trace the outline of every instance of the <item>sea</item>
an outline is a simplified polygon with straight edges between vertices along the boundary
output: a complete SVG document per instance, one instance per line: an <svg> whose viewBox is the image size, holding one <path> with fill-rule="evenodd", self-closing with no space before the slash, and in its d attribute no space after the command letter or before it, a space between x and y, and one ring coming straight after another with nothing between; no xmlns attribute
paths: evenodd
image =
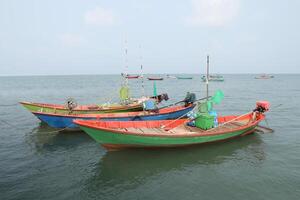
<svg viewBox="0 0 300 200"><path fill-rule="evenodd" d="M17 102L24 101L64 104L68 98L72 97L80 104L88 104L111 103L119 101L119 90L123 81L120 75L27 76L11 77L0 77L0 200L31 200L35 199L50 200L76 199L151 200L169 199L176 200L197 200L201 199L246 200L300 200L300 194L300 75L278 74L272 79L255 79L256 74L224 74L225 82L209 82L209 96L219 89L224 92L223 102L213 107L219 115L239 115L253 110L258 100L270 101L271 107L266 119L261 125L273 128L273 133L257 133L223 142L182 148L164 149L133 149L117 151L107 151L83 132L59 132L42 123ZM164 81L129 80L130 94L134 97L153 94L153 88L155 84L158 93L167 93L170 99L160 106L165 106L184 99L187 92L194 92L198 98L206 97L206 85L201 80L201 75L182 74L179 76L193 76L191 80L182 80L167 78L163 75L144 75L165 77Z"/></svg>

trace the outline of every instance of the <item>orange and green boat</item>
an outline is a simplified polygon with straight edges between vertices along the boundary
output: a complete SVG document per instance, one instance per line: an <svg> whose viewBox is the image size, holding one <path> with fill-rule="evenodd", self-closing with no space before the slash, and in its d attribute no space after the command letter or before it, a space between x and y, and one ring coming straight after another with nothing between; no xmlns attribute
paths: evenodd
<svg viewBox="0 0 300 200"><path fill-rule="evenodd" d="M168 147L178 147L222 141L253 133L260 122L265 119L264 112L268 110L269 104L268 102L258 102L255 110L246 114L238 116L233 115L227 116L221 116L217 117L218 122L218 126L212 127L214 126L207 127L205 120L201 119L200 123L203 126L193 126L189 125L190 120L188 119L152 121L95 121L75 120L74 122L84 131L104 147L109 150L112 150L126 148L145 148Z"/></svg>

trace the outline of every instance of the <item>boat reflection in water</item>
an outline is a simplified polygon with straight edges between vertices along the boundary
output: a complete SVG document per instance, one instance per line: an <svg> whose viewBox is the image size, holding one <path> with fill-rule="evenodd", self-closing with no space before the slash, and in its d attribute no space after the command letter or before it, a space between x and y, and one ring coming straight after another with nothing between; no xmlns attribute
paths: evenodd
<svg viewBox="0 0 300 200"><path fill-rule="evenodd" d="M50 127L46 124L42 122L40 122L38 126L32 129L33 130L25 135L26 141L36 153L48 152L57 151L64 149L65 150L70 149L74 149L83 144L84 143L91 143L92 141L89 136L80 131L63 131L59 132L55 129Z"/></svg>
<svg viewBox="0 0 300 200"><path fill-rule="evenodd" d="M127 149L120 151L115 151L107 152L101 159L95 169L95 174L88 179L86 186L82 191L85 196L90 194L111 197L112 188L119 193L124 192L130 188L131 190L152 180L156 180L163 179L174 174L188 173L194 170L201 170L204 176L208 168L215 166L226 166L228 163L236 165L237 162L244 161L250 166L254 166L261 165L265 158L264 145L259 134L252 134L245 137L236 138L235 140L227 141L223 143L214 143L195 146L184 148L144 150L146 149Z"/></svg>

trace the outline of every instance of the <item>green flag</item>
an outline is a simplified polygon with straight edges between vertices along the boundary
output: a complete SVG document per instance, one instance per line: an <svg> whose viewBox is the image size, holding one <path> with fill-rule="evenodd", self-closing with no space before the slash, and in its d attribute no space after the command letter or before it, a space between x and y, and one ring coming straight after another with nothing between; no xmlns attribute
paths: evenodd
<svg viewBox="0 0 300 200"><path fill-rule="evenodd" d="M153 96L157 96L157 92L156 83L154 80L153 85Z"/></svg>
<svg viewBox="0 0 300 200"><path fill-rule="evenodd" d="M215 104L219 104L223 99L224 98L224 94L221 90L217 90L214 95L211 99L210 101Z"/></svg>

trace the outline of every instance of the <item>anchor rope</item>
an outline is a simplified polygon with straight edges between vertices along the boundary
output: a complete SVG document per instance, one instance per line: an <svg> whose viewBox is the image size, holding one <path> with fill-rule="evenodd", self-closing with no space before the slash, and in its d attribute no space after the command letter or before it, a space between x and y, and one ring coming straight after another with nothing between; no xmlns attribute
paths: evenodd
<svg viewBox="0 0 300 200"><path fill-rule="evenodd" d="M6 107L15 106L19 104L17 103L13 103L15 104L0 104L1 107Z"/></svg>
<svg viewBox="0 0 300 200"><path fill-rule="evenodd" d="M23 130L23 128L21 128L6 121L2 119L0 119L0 123L1 121L4 125L5 124L10 127L13 128L20 130ZM67 127L52 131L43 131L39 133L47 133L45 134L51 133L62 132L60 131L66 130L66 129L71 127L71 125L67 126Z"/></svg>

